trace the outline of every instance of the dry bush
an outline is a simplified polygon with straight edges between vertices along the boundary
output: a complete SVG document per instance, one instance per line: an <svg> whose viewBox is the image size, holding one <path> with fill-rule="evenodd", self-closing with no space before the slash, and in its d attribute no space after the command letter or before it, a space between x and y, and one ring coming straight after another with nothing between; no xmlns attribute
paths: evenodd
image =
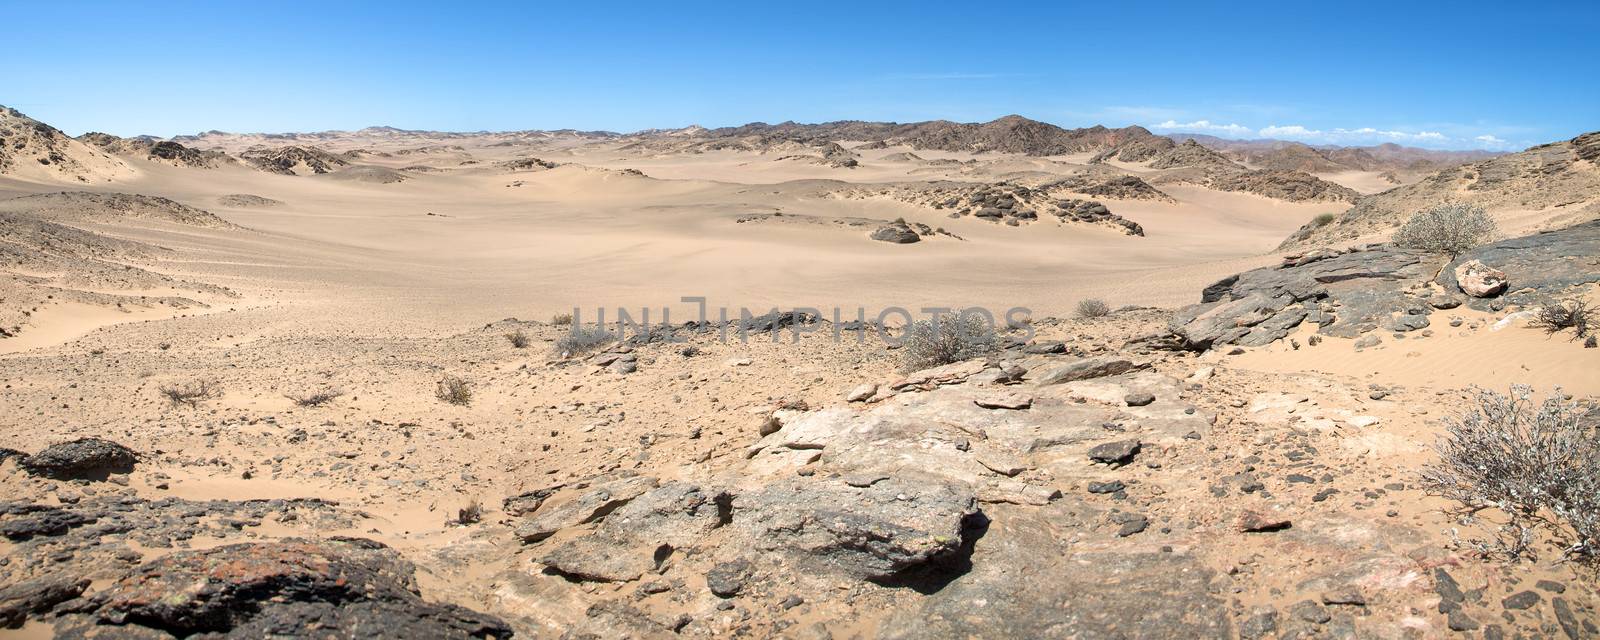
<svg viewBox="0 0 1600 640"><path fill-rule="evenodd" d="M454 376L446 376L436 385L436 397L445 402L456 405L466 405L470 404L473 394L470 383L464 379Z"/></svg>
<svg viewBox="0 0 1600 640"><path fill-rule="evenodd" d="M473 524L481 521L483 512L481 504L476 499L472 499L465 507L458 509L457 518L448 524L465 525Z"/></svg>
<svg viewBox="0 0 1600 640"><path fill-rule="evenodd" d="M593 352L615 340L616 336L603 327L597 326L573 326L571 330L555 342L554 352L562 357L572 357L581 356Z"/></svg>
<svg viewBox="0 0 1600 640"><path fill-rule="evenodd" d="M513 347L519 349L525 348L531 343L529 338L521 329L514 332L505 334L505 337Z"/></svg>
<svg viewBox="0 0 1600 640"><path fill-rule="evenodd" d="M1445 204L1413 215L1393 236L1395 245L1449 255L1452 259L1460 254L1489 240L1498 233L1497 225L1482 207L1465 204Z"/></svg>
<svg viewBox="0 0 1600 640"><path fill-rule="evenodd" d="M1111 312L1109 305L1101 299L1093 298L1081 300L1078 304L1076 310L1077 315L1081 318L1096 318L1108 316Z"/></svg>
<svg viewBox="0 0 1600 640"><path fill-rule="evenodd" d="M327 389L307 394L285 394L285 397L291 400L296 406L309 408L322 406L345 394L342 390L334 389Z"/></svg>
<svg viewBox="0 0 1600 640"><path fill-rule="evenodd" d="M1514 558L1533 554L1530 544L1542 529L1568 545L1565 554L1594 561L1600 553L1600 428L1600 409L1566 399L1558 390L1541 403L1534 403L1530 386L1515 385L1509 396L1478 389L1475 407L1459 419L1446 419L1447 435L1437 447L1440 459L1423 473L1424 482L1432 493L1461 502L1468 516L1490 508L1505 516L1496 541L1476 543L1484 553L1504 553Z"/></svg>
<svg viewBox="0 0 1600 640"><path fill-rule="evenodd" d="M561 314L557 314L552 317L551 324L558 326L569 326L573 324L574 319L572 314L566 313Z"/></svg>
<svg viewBox="0 0 1600 640"><path fill-rule="evenodd" d="M1335 221L1337 217L1335 213L1325 213L1315 216L1311 222L1311 226L1316 227L1323 227Z"/></svg>
<svg viewBox="0 0 1600 640"><path fill-rule="evenodd" d="M900 349L903 368L908 371L914 371L984 356L996 352L999 347L999 338L994 329L982 315L971 314L945 313L930 319L913 323L903 335Z"/></svg>
<svg viewBox="0 0 1600 640"><path fill-rule="evenodd" d="M200 401L221 395L221 389L214 380L202 379L183 383L175 383L161 386L158 391L174 405L182 404L192 406L197 405Z"/></svg>
<svg viewBox="0 0 1600 640"><path fill-rule="evenodd" d="M1574 340L1581 339L1589 336L1591 328L1600 326L1600 312L1589 307L1587 301L1580 298L1562 302L1550 302L1542 305L1537 309L1535 318L1530 322L1530 326L1542 329L1548 334L1552 335L1569 328L1574 329Z"/></svg>

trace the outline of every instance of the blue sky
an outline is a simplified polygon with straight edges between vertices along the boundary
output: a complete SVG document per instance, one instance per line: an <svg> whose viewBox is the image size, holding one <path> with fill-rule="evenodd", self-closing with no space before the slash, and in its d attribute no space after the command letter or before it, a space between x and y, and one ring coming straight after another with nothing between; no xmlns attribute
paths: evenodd
<svg viewBox="0 0 1600 640"><path fill-rule="evenodd" d="M578 129L638 130L643 128L843 119L984 121L1013 112L1064 126L1141 124L1159 131L1193 131L1231 137L1276 137L1318 143L1367 144L1387 141L1438 148L1519 148L1600 129L1600 2L1159 2L809 3L401 2L150 2L15 2L4 8L8 61L0 67L0 102L67 130L167 136L210 129L277 132L390 126L437 130Z"/></svg>

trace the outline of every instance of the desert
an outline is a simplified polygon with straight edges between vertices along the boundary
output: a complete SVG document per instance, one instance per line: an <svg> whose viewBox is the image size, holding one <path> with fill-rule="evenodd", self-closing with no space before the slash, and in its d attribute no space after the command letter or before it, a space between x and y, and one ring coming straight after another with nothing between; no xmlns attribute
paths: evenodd
<svg viewBox="0 0 1600 640"><path fill-rule="evenodd" d="M1073 127L1016 114L972 120L842 120L641 128L412 129L391 126L295 131L140 134L57 129L46 109L0 111L0 638L1598 638L1600 627L1600 124L1519 146L1332 142L1115 120Z"/></svg>

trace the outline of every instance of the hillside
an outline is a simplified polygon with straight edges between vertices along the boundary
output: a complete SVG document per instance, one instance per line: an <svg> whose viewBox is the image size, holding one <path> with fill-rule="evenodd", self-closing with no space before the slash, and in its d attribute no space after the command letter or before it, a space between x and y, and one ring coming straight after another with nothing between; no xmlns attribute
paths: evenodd
<svg viewBox="0 0 1600 640"><path fill-rule="evenodd" d="M131 175L134 171L123 162L109 154L70 137L53 127L33 119L14 109L0 105L0 175L11 176L32 180L78 182L84 183L103 182Z"/></svg>
<svg viewBox="0 0 1600 640"><path fill-rule="evenodd" d="M1441 203L1454 202L1476 204L1503 218L1510 212L1531 212L1539 228L1558 228L1600 217L1600 132L1590 132L1566 141L1537 146L1520 152L1438 171L1418 182L1362 198L1330 224L1302 228L1284 242L1281 248L1328 245L1389 232L1413 213Z"/></svg>

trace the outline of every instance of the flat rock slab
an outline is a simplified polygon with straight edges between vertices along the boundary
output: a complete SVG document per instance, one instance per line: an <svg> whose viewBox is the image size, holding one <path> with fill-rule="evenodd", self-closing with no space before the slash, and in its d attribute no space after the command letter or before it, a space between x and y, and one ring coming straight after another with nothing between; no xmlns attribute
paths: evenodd
<svg viewBox="0 0 1600 640"><path fill-rule="evenodd" d="M1600 221L1593 221L1563 229L1491 243L1465 252L1441 271L1435 281L1449 291L1461 291L1456 271L1467 263L1478 261L1505 274L1507 293L1499 297L1503 304L1531 305L1553 297L1559 297L1574 286L1600 281ZM1496 298L1478 298L1468 297L1466 305L1477 310L1493 310Z"/></svg>
<svg viewBox="0 0 1600 640"><path fill-rule="evenodd" d="M955 557L960 551L968 521L979 514L977 498L970 486L926 477L895 477L858 488L841 481L788 481L775 483L758 492L738 496L733 503L732 523L757 557L785 561L815 570L833 572L857 579L888 580L908 570Z"/></svg>
<svg viewBox="0 0 1600 640"><path fill-rule="evenodd" d="M984 536L975 542L970 570L931 595L919 606L899 610L881 626L880 638L899 640L953 638L1226 638L1232 634L1226 603L1209 589L1213 573L1192 557L1170 553L1071 552L1062 532L1054 530L1043 515L1021 515L1014 508L996 516Z"/></svg>

